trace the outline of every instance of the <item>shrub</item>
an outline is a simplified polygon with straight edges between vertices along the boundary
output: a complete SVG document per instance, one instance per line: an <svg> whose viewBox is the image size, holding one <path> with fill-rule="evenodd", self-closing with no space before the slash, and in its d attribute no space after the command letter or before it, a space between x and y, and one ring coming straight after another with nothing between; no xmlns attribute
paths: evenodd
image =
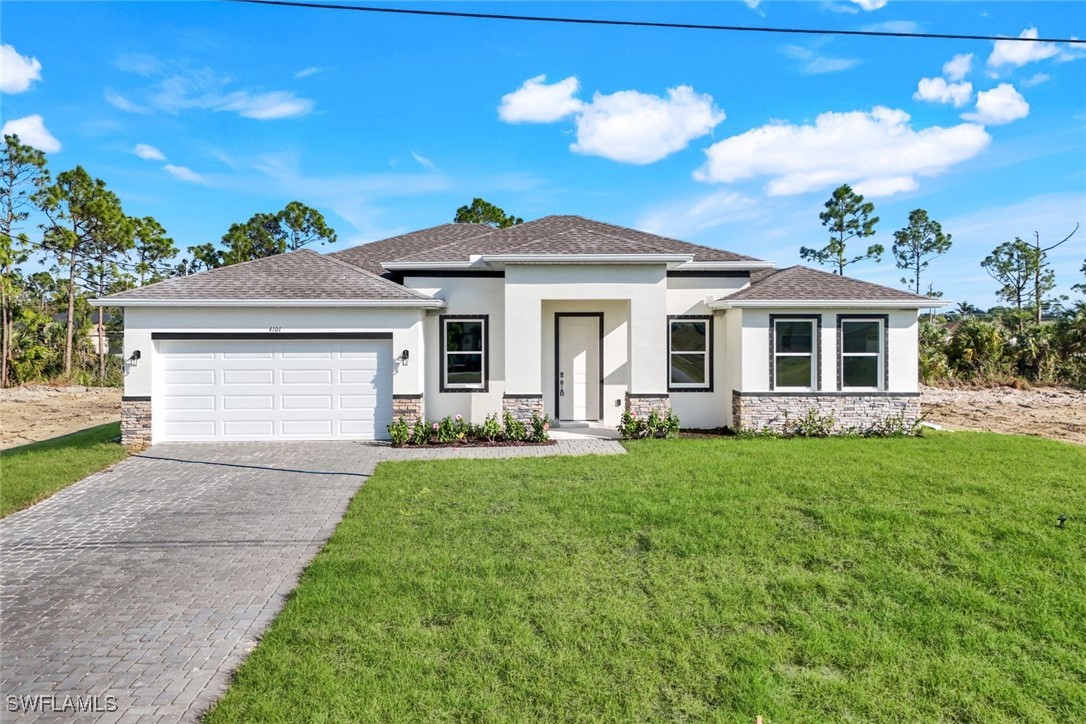
<svg viewBox="0 0 1086 724"><path fill-rule="evenodd" d="M785 433L789 436L815 438L825 438L833 434L837 422L832 415L821 415L816 408L809 408L802 418L796 419L787 418L785 424Z"/></svg>
<svg viewBox="0 0 1086 724"><path fill-rule="evenodd" d="M906 422L904 414L886 416L884 420L873 423L870 427L861 433L866 437L920 437L922 430L921 424L925 416L921 416L911 423Z"/></svg>
<svg viewBox="0 0 1086 724"><path fill-rule="evenodd" d="M527 439L532 442L543 442L549 439L550 418L546 415L540 416L537 413L533 412L530 428L530 432Z"/></svg>
<svg viewBox="0 0 1086 724"><path fill-rule="evenodd" d="M411 436L411 431L408 425L402 416L398 420L388 425L387 429L394 446L401 447L406 445Z"/></svg>
<svg viewBox="0 0 1086 724"><path fill-rule="evenodd" d="M423 418L416 421L411 434L410 444L417 445L425 445L429 443L431 429L430 424Z"/></svg>
<svg viewBox="0 0 1086 724"><path fill-rule="evenodd" d="M478 431L479 437L489 442L492 442L501 439L504 433L503 427L496 414L492 414L487 416L484 422L480 427Z"/></svg>
<svg viewBox="0 0 1086 724"><path fill-rule="evenodd" d="M527 426L522 422L514 418L510 412L506 411L503 418L504 424L504 436L506 440L513 441L524 441L527 436Z"/></svg>
<svg viewBox="0 0 1086 724"><path fill-rule="evenodd" d="M661 415L654 409L647 418L633 415L627 410L623 412L618 429L623 439L660 438L676 436L680 430L680 421L678 415L669 409Z"/></svg>

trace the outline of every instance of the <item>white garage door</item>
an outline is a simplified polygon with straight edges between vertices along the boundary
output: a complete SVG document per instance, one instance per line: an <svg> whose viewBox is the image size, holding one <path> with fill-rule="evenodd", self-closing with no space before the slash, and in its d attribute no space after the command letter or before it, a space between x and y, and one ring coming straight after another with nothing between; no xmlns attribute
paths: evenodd
<svg viewBox="0 0 1086 724"><path fill-rule="evenodd" d="M158 342L163 371L161 392L155 398L154 418L161 421L160 434L165 441L382 439L387 437L386 425L391 421L392 395L391 341L360 339L279 339L223 340L164 339Z"/></svg>

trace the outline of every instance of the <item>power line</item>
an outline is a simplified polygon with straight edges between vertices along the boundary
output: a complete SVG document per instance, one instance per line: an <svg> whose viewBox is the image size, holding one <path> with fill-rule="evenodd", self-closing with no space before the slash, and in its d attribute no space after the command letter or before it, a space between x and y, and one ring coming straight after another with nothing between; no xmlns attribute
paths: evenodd
<svg viewBox="0 0 1086 724"><path fill-rule="evenodd" d="M820 35L967 40L1031 42L1086 44L1086 39L1012 37L968 34L884 31L767 27L603 19L523 15L366 6L316 2L308 2L301 0L224 0L230 2L285 7L438 17L571 24L739 32Z"/></svg>

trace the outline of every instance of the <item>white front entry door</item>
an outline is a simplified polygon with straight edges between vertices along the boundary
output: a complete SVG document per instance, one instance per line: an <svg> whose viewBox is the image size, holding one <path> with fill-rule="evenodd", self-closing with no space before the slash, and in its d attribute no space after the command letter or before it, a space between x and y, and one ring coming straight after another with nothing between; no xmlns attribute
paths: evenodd
<svg viewBox="0 0 1086 724"><path fill-rule="evenodd" d="M599 420L601 322L598 316L563 316L558 316L558 366L556 373L558 384L558 401L559 419L569 421Z"/></svg>
<svg viewBox="0 0 1086 724"><path fill-rule="evenodd" d="M162 372L161 383L153 398L153 418L163 441L380 439L387 437L386 425L392 420L392 354L390 341L361 339L243 340L199 340L177 339L158 341Z"/></svg>

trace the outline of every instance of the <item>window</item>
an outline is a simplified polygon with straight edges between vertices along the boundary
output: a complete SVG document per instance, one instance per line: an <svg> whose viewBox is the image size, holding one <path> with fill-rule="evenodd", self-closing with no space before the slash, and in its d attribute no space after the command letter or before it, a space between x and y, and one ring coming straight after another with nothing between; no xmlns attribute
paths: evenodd
<svg viewBox="0 0 1086 724"><path fill-rule="evenodd" d="M485 315L472 317L460 316L442 316L440 320L441 328L442 378L441 383L442 391L487 391L487 349L488 319Z"/></svg>
<svg viewBox="0 0 1086 724"><path fill-rule="evenodd" d="M880 389L884 366L883 321L879 319L839 319L840 371L841 389L861 389L876 390Z"/></svg>
<svg viewBox="0 0 1086 724"><path fill-rule="evenodd" d="M815 351L817 343L817 327L814 319L796 319L782 318L773 320L773 371L772 388L779 390L816 390L817 361Z"/></svg>
<svg viewBox="0 0 1086 724"><path fill-rule="evenodd" d="M669 390L712 391L712 317L674 317L669 319Z"/></svg>

